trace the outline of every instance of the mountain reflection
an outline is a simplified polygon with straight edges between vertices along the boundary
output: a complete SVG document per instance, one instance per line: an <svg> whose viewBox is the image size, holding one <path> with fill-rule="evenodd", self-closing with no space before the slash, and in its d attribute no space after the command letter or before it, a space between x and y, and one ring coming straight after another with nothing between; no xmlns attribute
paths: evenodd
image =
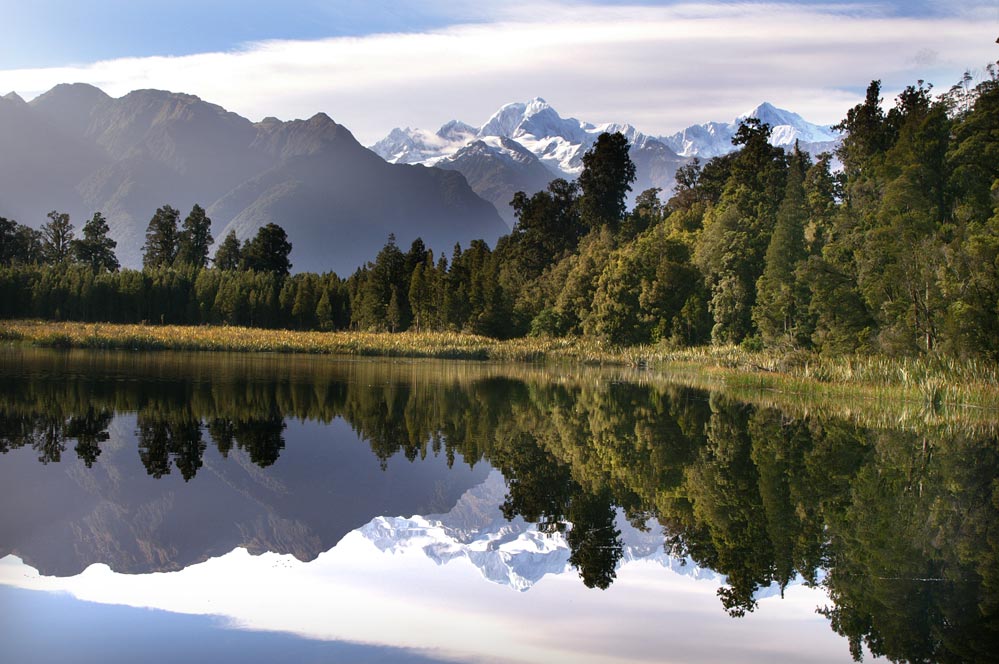
<svg viewBox="0 0 999 664"><path fill-rule="evenodd" d="M544 533L564 533L571 564L588 587L607 588L614 580L625 547L615 517L620 510L637 530L657 520L666 552L725 575L720 604L735 617L754 610L760 589L786 586L798 577L826 588L834 604L822 610L859 659L863 647L898 661L986 660L999 646L999 535L999 447L994 433L962 431L953 426L898 430L743 403L726 397L669 385L614 381L601 373L553 377L537 371L436 363L341 362L295 358L256 360L217 356L141 356L15 352L0 358L0 452L31 448L43 464L66 463L70 445L89 479L74 478L76 495L101 494L93 510L36 542L13 516L0 523L0 551L22 552L60 572L98 561L132 572L174 569L239 545L315 558L349 531L383 514L445 512L493 466L505 477L506 495L499 509L507 520L522 517ZM56 521L49 501L25 502L20 519L42 524ZM27 468L18 454L0 460L0 474L11 488ZM332 446L308 438L330 436L338 422L354 430L354 443ZM185 480L163 493L136 479L135 468L164 483L172 473ZM405 481L391 468L393 458L427 474ZM45 491L69 491L70 478L54 478L47 468ZM129 451L115 422L134 422L135 446ZM361 470L374 454L375 474Z"/></svg>

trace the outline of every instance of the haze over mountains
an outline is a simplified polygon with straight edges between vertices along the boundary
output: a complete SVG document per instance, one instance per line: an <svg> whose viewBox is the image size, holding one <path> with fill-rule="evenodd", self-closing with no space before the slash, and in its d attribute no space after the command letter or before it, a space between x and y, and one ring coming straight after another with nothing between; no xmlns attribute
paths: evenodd
<svg viewBox="0 0 999 664"><path fill-rule="evenodd" d="M632 196L650 187L661 187L666 199L674 186L675 171L695 156L703 160L732 151L731 139L743 117L756 117L773 126L773 144L791 147L796 139L812 154L833 148L837 140L835 132L765 103L729 123L709 122L662 138L645 134L628 124L593 124L561 116L542 98L503 106L479 128L454 120L434 132L418 129L396 129L369 150L358 143L348 129L321 112L306 120L281 121L270 117L256 123L192 95L156 90L138 90L116 99L88 84L63 84L27 103L13 92L0 99L0 215L37 228L51 209L69 213L77 230L97 210L107 217L122 266L139 267L146 226L156 209L168 203L185 215L196 202L208 210L216 242L232 230L244 241L269 222L285 228L294 247L291 256L294 271L335 271L344 276L374 257L392 233L403 250L418 236L439 253L481 237L491 244L516 223L509 203L516 191L537 192L555 177L574 179L582 171L582 157L601 133L620 131L629 141L638 176Z"/></svg>
<svg viewBox="0 0 999 664"><path fill-rule="evenodd" d="M115 100L91 85L77 84L57 86L29 103L12 94L0 99L0 215L39 228L50 210L68 211L78 231L95 210L105 213L123 266L140 266L145 230L156 208L168 204L186 214L196 202L207 209L216 241L233 229L242 240L270 221L284 227L294 247L291 256L294 270L347 274L376 254L392 232L403 249L418 235L439 251L449 251L456 241L466 245L477 237L492 242L507 229L493 207L474 193L460 174L450 171L387 163L358 143L349 131L321 112L306 120L283 122L270 117L257 124L189 94L140 89Z"/></svg>
<svg viewBox="0 0 999 664"><path fill-rule="evenodd" d="M729 122L713 122L689 127L670 136L653 136L642 133L630 124L614 123L594 124L571 118L563 118L543 98L537 97L527 102L506 104L478 128L457 120L450 121L435 132L422 129L397 128L370 148L391 163L421 164L460 171L479 195L492 202L509 225L515 222L509 203L516 191L538 192L554 177L573 179L583 170L582 157L603 132L621 132L631 144L630 156L636 165L637 180L632 189L633 196L651 187L662 188L666 199L674 187L676 171L693 157L705 160L731 152L736 148L731 142L742 120L748 117L758 118L773 127L772 144L789 148L798 140L802 148L814 154L834 149L839 137L830 127L810 123L797 114L764 103Z"/></svg>

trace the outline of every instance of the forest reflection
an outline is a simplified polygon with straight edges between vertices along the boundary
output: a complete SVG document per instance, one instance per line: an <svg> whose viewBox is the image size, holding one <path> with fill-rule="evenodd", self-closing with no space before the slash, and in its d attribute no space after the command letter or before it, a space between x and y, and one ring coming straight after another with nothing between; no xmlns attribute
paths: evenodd
<svg viewBox="0 0 999 664"><path fill-rule="evenodd" d="M776 584L782 589L798 577L827 589L833 603L823 610L834 630L848 638L857 659L863 647L897 661L982 661L997 652L999 588L999 449L995 435L950 427L892 430L743 403L724 396L670 385L614 380L599 372L571 376L443 363L344 362L287 358L257 362L221 356L26 353L5 361L0 391L0 453L30 447L42 463L59 463L71 448L88 468L98 463L115 414L136 413L138 458L155 479L175 472L194 483L209 444L225 458L237 447L262 469L280 462L287 419L347 422L383 464L398 454L411 460L445 454L449 464L486 462L504 473L508 493L500 509L508 520L520 515L546 533L565 533L572 563L587 586L604 589L613 583L624 546L614 520L619 510L639 529L653 517L662 527L665 550L727 575L718 597L733 617L755 610L757 590Z"/></svg>

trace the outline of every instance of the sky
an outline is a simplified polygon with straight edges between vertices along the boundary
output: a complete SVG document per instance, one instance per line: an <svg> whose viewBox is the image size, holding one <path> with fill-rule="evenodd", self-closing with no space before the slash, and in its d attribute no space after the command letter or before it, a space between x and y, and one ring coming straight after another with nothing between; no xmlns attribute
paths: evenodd
<svg viewBox="0 0 999 664"><path fill-rule="evenodd" d="M708 120L729 121L765 101L797 112L815 123L836 123L860 100L869 81L880 78L887 101L907 85L924 79L943 92L967 70L980 70L999 59L999 0L808 0L799 2L556 0L493 2L482 0L286 0L280 3L239 0L0 0L0 95L13 90L28 100L61 82L88 82L116 97L144 87L192 93L256 121L271 115L287 121L324 112L349 128L364 144L372 144L396 126L435 128L454 118L479 126L502 104L542 96L562 114L595 123L627 122L650 134L667 134Z"/></svg>

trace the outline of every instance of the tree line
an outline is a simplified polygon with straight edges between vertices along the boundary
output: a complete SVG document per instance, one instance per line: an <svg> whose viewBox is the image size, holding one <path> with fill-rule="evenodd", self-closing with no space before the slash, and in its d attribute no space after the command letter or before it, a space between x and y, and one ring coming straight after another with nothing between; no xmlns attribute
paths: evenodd
<svg viewBox="0 0 999 664"><path fill-rule="evenodd" d="M0 315L184 323L226 323L302 329L457 330L504 338L531 335L588 335L619 345L659 343L677 346L736 343L758 348L899 354L941 353L999 359L999 80L992 66L977 85L968 76L941 96L922 82L905 89L886 112L877 80L838 126L844 137L834 154L811 155L770 145L771 127L751 118L743 121L733 140L739 150L703 163L696 159L678 170L675 189L664 203L657 188L641 192L631 210L625 206L636 172L622 134L602 134L583 158L583 169L576 183L556 178L544 191L512 198L517 225L492 248L482 240L438 257L418 239L405 252L391 237L376 257L345 280L334 274L290 274L290 244L281 227L271 224L243 244L230 232L209 261L210 221L198 205L179 226L179 213L168 206L158 209L147 230L142 271L118 270L105 220L97 213L76 241L67 216L54 212L40 232L0 219Z"/></svg>

